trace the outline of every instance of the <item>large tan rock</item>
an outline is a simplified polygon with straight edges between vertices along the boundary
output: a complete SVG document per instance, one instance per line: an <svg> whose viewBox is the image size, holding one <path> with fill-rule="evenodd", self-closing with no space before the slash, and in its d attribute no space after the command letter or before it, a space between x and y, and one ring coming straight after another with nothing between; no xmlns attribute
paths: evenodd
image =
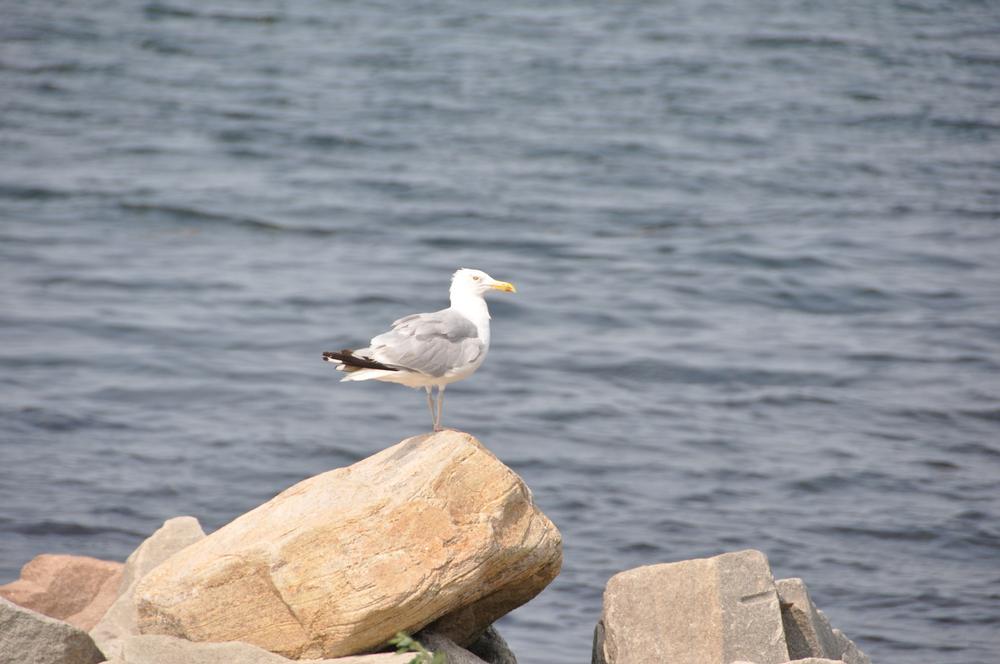
<svg viewBox="0 0 1000 664"><path fill-rule="evenodd" d="M117 588L121 578L123 565L117 562L101 560L85 556L54 554L40 554L23 566L18 580L0 587L0 596L17 604L53 618L63 620L84 631L91 629L112 604L117 595Z"/></svg>
<svg viewBox="0 0 1000 664"><path fill-rule="evenodd" d="M188 516L170 518L131 554L126 561L117 593L117 597L90 632L90 635L109 660L121 656L122 640L129 635L138 634L137 614L135 605L134 594L136 583L157 566L174 554L206 536L196 518Z"/></svg>
<svg viewBox="0 0 1000 664"><path fill-rule="evenodd" d="M702 559L641 567L617 574L608 582L604 596L604 610L596 631L593 661L608 664L727 664L740 659L762 664L780 664L789 660L777 594L766 557L759 551L748 550Z"/></svg>
<svg viewBox="0 0 1000 664"><path fill-rule="evenodd" d="M448 431L411 438L353 465L306 479L170 559L143 579L136 590L140 631L180 636L195 641L244 641L297 660L358 654L383 646L398 630L413 633L436 620L434 630L465 647L496 619L538 593L557 575L561 562L561 538L556 528L533 504L531 494L520 478L467 433Z"/></svg>

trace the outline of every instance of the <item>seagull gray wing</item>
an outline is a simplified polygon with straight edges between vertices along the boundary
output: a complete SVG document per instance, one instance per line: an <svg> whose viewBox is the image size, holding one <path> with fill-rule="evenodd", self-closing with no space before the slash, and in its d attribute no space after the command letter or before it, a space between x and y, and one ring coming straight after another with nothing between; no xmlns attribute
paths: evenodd
<svg viewBox="0 0 1000 664"><path fill-rule="evenodd" d="M410 315L395 321L391 330L372 339L370 344L371 358L384 364L421 373L430 376L439 377L471 365L481 356L485 348L474 323L464 316L449 308L436 312Z"/></svg>

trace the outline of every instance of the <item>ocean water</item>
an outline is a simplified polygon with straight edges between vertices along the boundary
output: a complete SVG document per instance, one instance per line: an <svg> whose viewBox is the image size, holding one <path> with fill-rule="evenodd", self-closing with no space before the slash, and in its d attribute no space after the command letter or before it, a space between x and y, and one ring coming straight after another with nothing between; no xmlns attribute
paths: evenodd
<svg viewBox="0 0 1000 664"><path fill-rule="evenodd" d="M167 517L190 513L214 530L304 477L350 463L430 427L422 394L389 384L341 384L319 353L361 343L403 314L445 307L450 272L473 266L516 284L520 293L492 298L493 347L478 375L449 389L444 424L473 433L525 479L566 540L563 573L543 594L502 621L500 628L524 664L586 663L606 579L623 569L752 547L766 552L777 577L802 576L821 609L879 663L995 662L1000 649L1000 8L992 1L781 2L339 2L35 0L3 3L0 31L0 583L38 552L71 552L121 560Z"/></svg>

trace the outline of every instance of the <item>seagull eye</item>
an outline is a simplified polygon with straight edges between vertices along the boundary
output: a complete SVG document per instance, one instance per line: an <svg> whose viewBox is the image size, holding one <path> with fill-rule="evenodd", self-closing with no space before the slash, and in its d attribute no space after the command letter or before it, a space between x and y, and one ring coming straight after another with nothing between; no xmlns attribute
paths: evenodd
<svg viewBox="0 0 1000 664"><path fill-rule="evenodd" d="M473 280L478 281L480 280L480 277L478 276L472 276Z"/></svg>

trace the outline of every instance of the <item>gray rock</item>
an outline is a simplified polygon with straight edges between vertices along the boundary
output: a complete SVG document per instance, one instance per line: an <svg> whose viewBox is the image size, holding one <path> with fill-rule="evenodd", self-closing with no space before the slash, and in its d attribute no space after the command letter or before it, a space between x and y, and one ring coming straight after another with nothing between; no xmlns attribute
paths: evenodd
<svg viewBox="0 0 1000 664"><path fill-rule="evenodd" d="M447 656L447 664L488 664L466 649L459 646L448 638L432 632L425 631L418 634L416 638L426 649L435 653L442 652Z"/></svg>
<svg viewBox="0 0 1000 664"><path fill-rule="evenodd" d="M839 629L833 629L825 614L816 607L809 595L809 591L802 579L781 579L775 584L778 590L778 598L781 602L781 619L785 626L785 640L788 644L788 653L792 660L798 661L808 659L841 661L850 664L871 664L871 660Z"/></svg>
<svg viewBox="0 0 1000 664"><path fill-rule="evenodd" d="M842 651L826 618L816 607L809 596L807 588L801 578L777 580L776 586L781 608L782 619L790 658L796 660L810 657L827 658L839 657Z"/></svg>
<svg viewBox="0 0 1000 664"><path fill-rule="evenodd" d="M871 664L870 658L864 653L839 629L833 629L833 634L837 642L840 651L838 658L846 664Z"/></svg>
<svg viewBox="0 0 1000 664"><path fill-rule="evenodd" d="M105 659L88 634L62 621L48 617L0 598L0 662L7 664L95 664Z"/></svg>
<svg viewBox="0 0 1000 664"><path fill-rule="evenodd" d="M477 640L467 647L469 651L489 664L517 664L516 657L494 626L490 626Z"/></svg>
<svg viewBox="0 0 1000 664"><path fill-rule="evenodd" d="M121 588L123 592L171 556L197 541L204 538L205 534L196 518L189 516L180 516L169 519L131 554L126 561Z"/></svg>
<svg viewBox="0 0 1000 664"><path fill-rule="evenodd" d="M120 654L108 664L293 664L291 660L249 644L240 642L210 643L199 643L164 635L138 635L122 638L120 645ZM298 664L407 664L413 658L412 654L381 653L377 654L325 660L299 660Z"/></svg>
<svg viewBox="0 0 1000 664"><path fill-rule="evenodd" d="M709 558L636 568L616 575L608 582L604 595L603 642L593 661L609 664L661 664L665 662L684 662L688 664L728 664L736 660L747 660L762 664L781 664L789 660L777 593L766 557L759 551L747 550ZM600 628L594 636L600 639Z"/></svg>
<svg viewBox="0 0 1000 664"><path fill-rule="evenodd" d="M137 614L134 598L134 590L139 580L172 555L206 536L196 518L188 516L182 516L169 519L131 554L126 561L117 599L89 634L109 659L120 659L123 638L138 633Z"/></svg>
<svg viewBox="0 0 1000 664"><path fill-rule="evenodd" d="M236 642L222 643L195 643L180 638L158 635L126 636L121 642L120 664L230 664L289 664L289 660L249 644Z"/></svg>
<svg viewBox="0 0 1000 664"><path fill-rule="evenodd" d="M841 630L832 628L829 621L823 612L816 607L809 596L807 587L800 578L777 580L776 586L780 601L786 641L791 659L797 661L809 658L834 660L852 664L870 664L870 660Z"/></svg>

